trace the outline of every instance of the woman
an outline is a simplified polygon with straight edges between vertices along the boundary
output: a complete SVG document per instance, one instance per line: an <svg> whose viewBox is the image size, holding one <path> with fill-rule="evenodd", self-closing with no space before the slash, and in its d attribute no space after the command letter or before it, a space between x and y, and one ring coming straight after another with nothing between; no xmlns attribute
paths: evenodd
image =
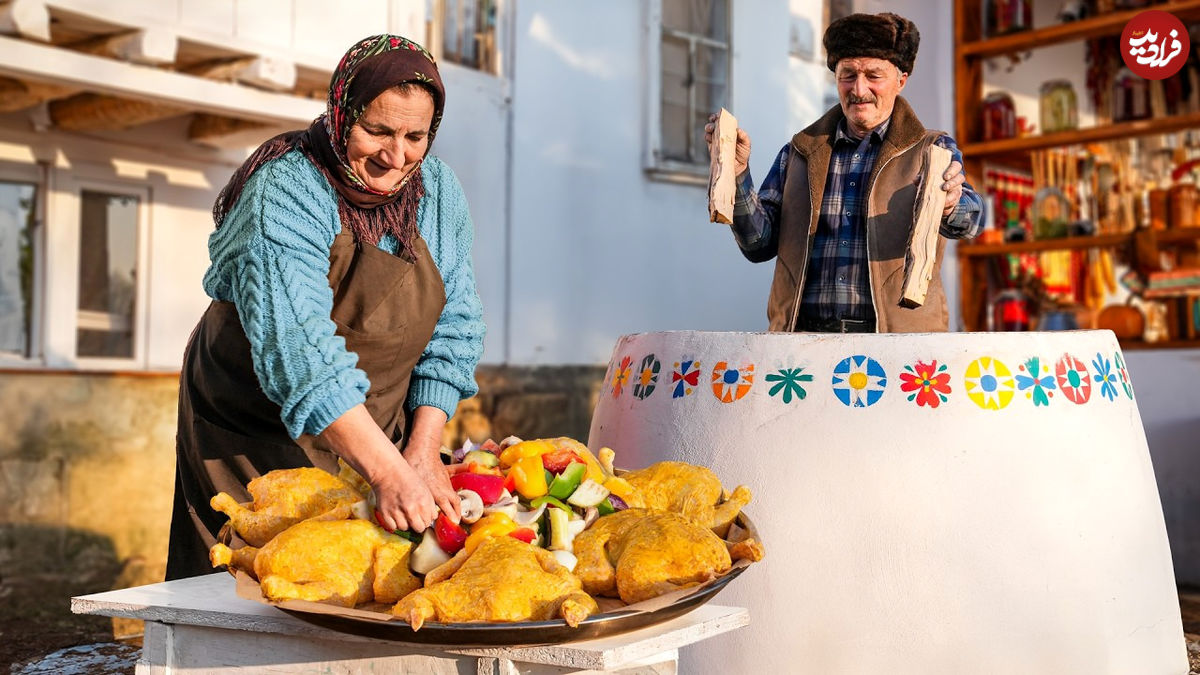
<svg viewBox="0 0 1200 675"><path fill-rule="evenodd" d="M272 469L317 466L335 473L340 456L369 482L376 496L381 524L386 528L423 530L432 524L438 508L457 523L460 507L440 459L441 431L460 400L475 394L474 368L481 354L484 329L471 263L472 226L461 187L450 168L428 153L443 113L444 92L435 63L422 47L401 37L382 35L360 41L344 55L331 79L326 112L307 129L267 140L235 173L216 201L204 289L214 299L189 340L181 376L176 480L167 579L211 573L206 554L225 518L210 509L208 500L219 490L248 501L247 481Z"/></svg>

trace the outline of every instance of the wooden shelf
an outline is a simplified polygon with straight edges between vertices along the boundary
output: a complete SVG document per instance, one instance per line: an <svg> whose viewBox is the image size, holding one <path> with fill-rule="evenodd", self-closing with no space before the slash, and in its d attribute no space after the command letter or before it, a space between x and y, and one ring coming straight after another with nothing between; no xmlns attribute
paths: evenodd
<svg viewBox="0 0 1200 675"><path fill-rule="evenodd" d="M1169 340L1150 343L1143 340L1119 340L1122 349L1127 351L1138 350L1157 350L1180 349L1200 349L1200 341L1192 340Z"/></svg>
<svg viewBox="0 0 1200 675"><path fill-rule="evenodd" d="M999 244L962 243L957 248L958 257L981 257L1001 254L1061 250L1066 250L1121 246L1131 243L1135 235L1131 233L1061 238ZM1183 243L1190 241L1200 241L1200 227L1160 231L1155 233L1156 242L1164 244Z"/></svg>
<svg viewBox="0 0 1200 675"><path fill-rule="evenodd" d="M1177 0L1163 4L1157 4L1146 8L1113 12L1073 22L1061 23L1045 27L958 45L956 52L961 57L980 58L1015 53L1066 42L1120 34L1125 24L1140 12L1150 9L1170 12L1185 23L1191 20L1200 19L1200 0Z"/></svg>
<svg viewBox="0 0 1200 675"><path fill-rule="evenodd" d="M959 147L965 156L980 159L1012 155L1038 150L1110 140L1174 132L1191 128L1200 128L1200 112L1161 118L1122 122L1088 128L1056 132L1047 134L980 142L966 143Z"/></svg>

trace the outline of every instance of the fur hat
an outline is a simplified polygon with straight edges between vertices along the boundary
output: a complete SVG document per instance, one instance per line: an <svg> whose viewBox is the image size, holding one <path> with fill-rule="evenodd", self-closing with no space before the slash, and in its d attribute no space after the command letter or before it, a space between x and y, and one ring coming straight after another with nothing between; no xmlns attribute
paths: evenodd
<svg viewBox="0 0 1200 675"><path fill-rule="evenodd" d="M867 57L884 59L896 65L901 72L911 74L918 50L919 33L912 21L893 13L867 14L857 13L838 19L829 25L822 40L826 51L828 68L835 72L838 61L845 58Z"/></svg>

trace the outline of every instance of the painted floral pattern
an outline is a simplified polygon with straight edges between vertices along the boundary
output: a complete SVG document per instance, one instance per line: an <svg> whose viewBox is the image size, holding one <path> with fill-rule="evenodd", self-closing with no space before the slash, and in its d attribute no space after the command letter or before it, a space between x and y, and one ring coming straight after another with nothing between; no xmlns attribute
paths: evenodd
<svg viewBox="0 0 1200 675"><path fill-rule="evenodd" d="M1114 362L1122 388L1127 397L1133 399L1133 391L1132 386L1127 369L1120 352L1114 353Z"/></svg>
<svg viewBox="0 0 1200 675"><path fill-rule="evenodd" d="M1105 357L1098 352L1092 363L1095 373L1093 377L1094 381L1099 384L1101 396L1111 401L1115 400L1117 393L1117 382L1118 378L1116 373L1112 367L1112 363Z"/></svg>
<svg viewBox="0 0 1200 675"><path fill-rule="evenodd" d="M619 363L613 375L611 382L612 394L613 398L619 397L622 393L630 377L632 360L630 356L624 356Z"/></svg>
<svg viewBox="0 0 1200 675"><path fill-rule="evenodd" d="M700 362L695 360L682 360L673 364L672 381L674 385L672 392L672 398L679 398L690 395L698 385L700 370Z"/></svg>
<svg viewBox="0 0 1200 675"><path fill-rule="evenodd" d="M886 387L887 382L886 373L878 361L863 355L855 355L842 360L835 368L832 380L834 395L847 406L856 407L868 407L879 401Z"/></svg>
<svg viewBox="0 0 1200 675"><path fill-rule="evenodd" d="M753 384L754 376L754 364L746 364L740 368L732 367L725 361L720 361L714 367L711 378L711 386L714 394L722 403L731 403L744 397L750 390Z"/></svg>
<svg viewBox="0 0 1200 675"><path fill-rule="evenodd" d="M1084 363L1071 355L1065 354L1057 363L1055 369L1056 381L1064 396L1073 403L1078 404L1086 403L1090 399L1091 387L1088 371Z"/></svg>
<svg viewBox="0 0 1200 675"><path fill-rule="evenodd" d="M765 380L772 385L768 390L768 394L773 397L778 395L785 404L790 403L793 399L802 400L806 397L807 393L801 383L813 381L813 375L802 372L803 367L785 368L765 376Z"/></svg>
<svg viewBox="0 0 1200 675"><path fill-rule="evenodd" d="M659 376L661 364L654 354L649 354L641 361L636 379L633 386L633 393L636 398L643 400L653 393Z"/></svg>
<svg viewBox="0 0 1200 675"><path fill-rule="evenodd" d="M909 394L907 400L916 402L917 406L926 406L934 408L947 401L951 390L949 383L950 377L946 364L938 364L936 359L929 363L919 362L912 364L906 365L899 376L901 383L901 391Z"/></svg>
<svg viewBox="0 0 1200 675"><path fill-rule="evenodd" d="M1008 406L1014 395L1014 379L1010 370L1005 364L989 356L985 356L972 361L968 366L964 375L965 388L969 399L985 410L999 410Z"/></svg>
<svg viewBox="0 0 1200 675"><path fill-rule="evenodd" d="M1048 364L1043 363L1039 357L1032 357L1019 367L1020 372L1016 375L1016 382L1019 391L1023 392L1026 398L1031 400L1035 406L1048 406L1056 388L1055 378Z"/></svg>

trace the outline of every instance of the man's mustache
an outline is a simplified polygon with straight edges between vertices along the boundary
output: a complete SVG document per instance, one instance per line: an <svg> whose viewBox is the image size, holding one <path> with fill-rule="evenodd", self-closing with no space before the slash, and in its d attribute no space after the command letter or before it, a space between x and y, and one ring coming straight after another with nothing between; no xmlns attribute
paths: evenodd
<svg viewBox="0 0 1200 675"><path fill-rule="evenodd" d="M877 99L874 97L859 97L853 94L847 94L847 103L851 104L868 103L876 103Z"/></svg>

